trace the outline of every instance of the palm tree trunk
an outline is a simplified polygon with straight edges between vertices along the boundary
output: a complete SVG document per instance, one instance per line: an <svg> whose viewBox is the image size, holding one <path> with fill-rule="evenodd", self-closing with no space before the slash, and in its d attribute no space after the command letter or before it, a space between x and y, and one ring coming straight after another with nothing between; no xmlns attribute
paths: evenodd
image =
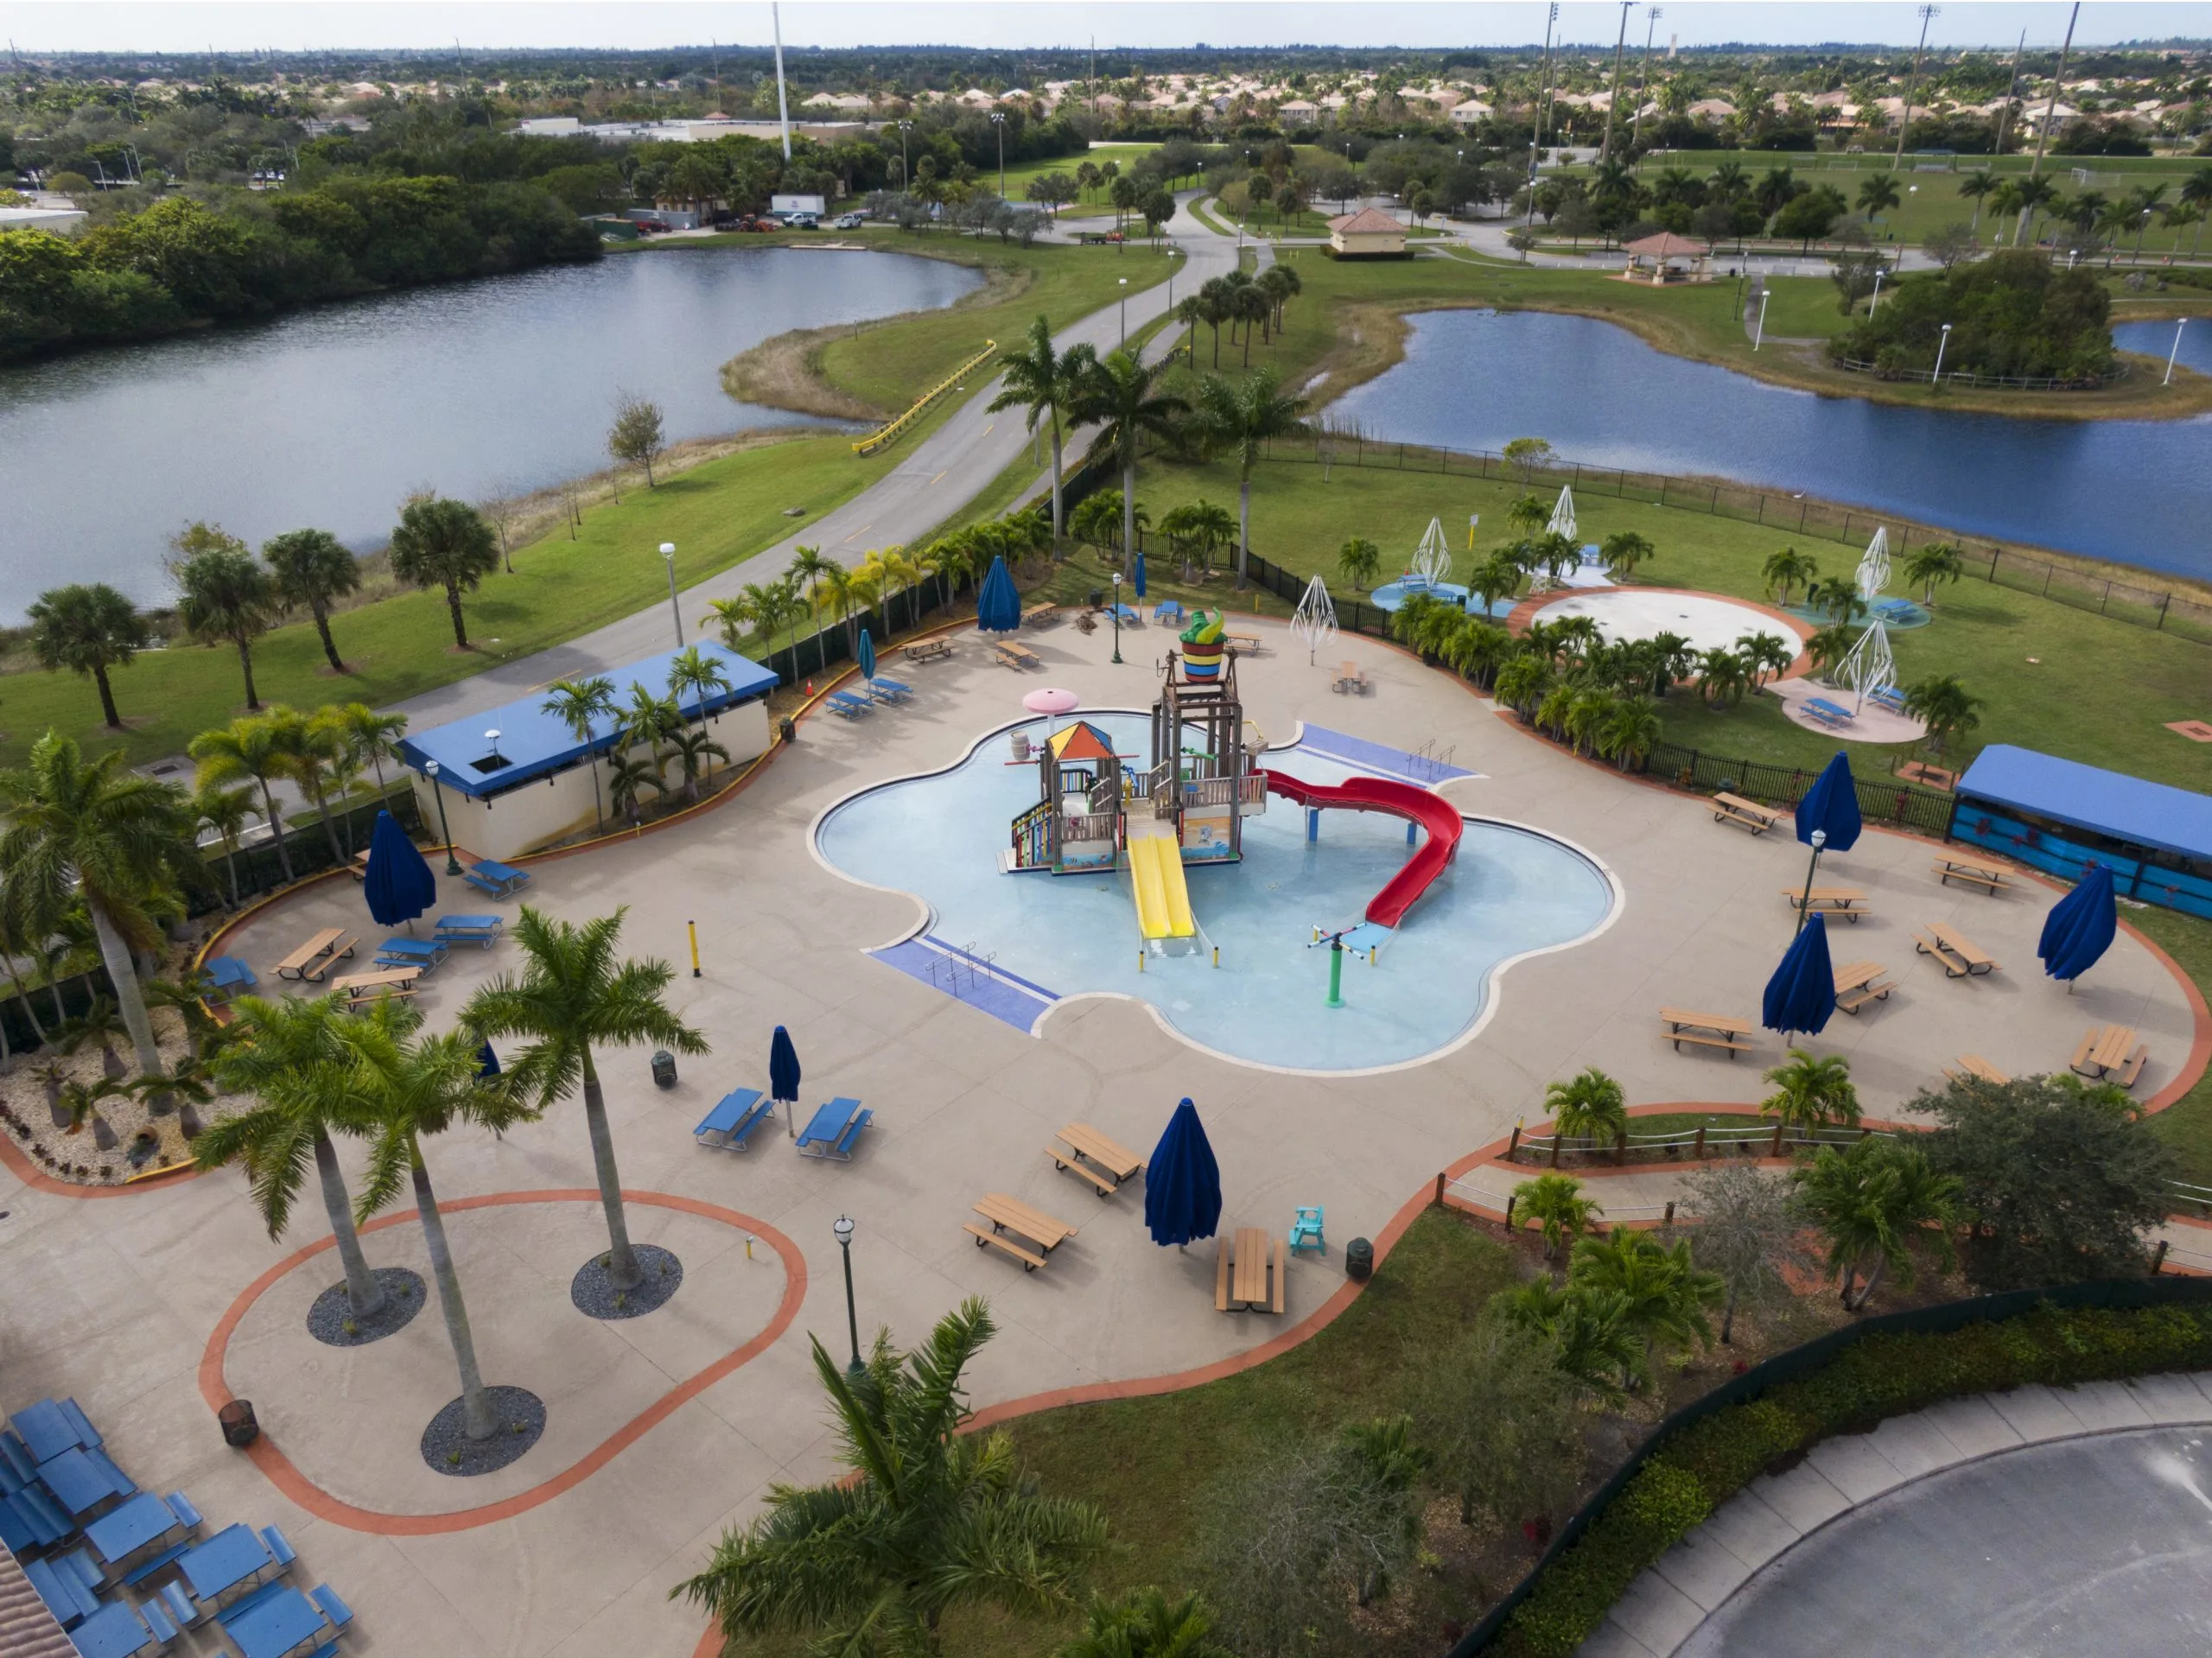
<svg viewBox="0 0 2212 1658"><path fill-rule="evenodd" d="M242 633L237 637L236 643L240 659L246 696L246 706L249 710L258 710L260 707L254 681L250 644L246 637Z"/></svg>
<svg viewBox="0 0 2212 1658"><path fill-rule="evenodd" d="M101 703L105 723L110 729L122 729L122 722L115 702L105 665L95 664L92 671Z"/></svg>
<svg viewBox="0 0 2212 1658"><path fill-rule="evenodd" d="M583 1103L601 1194L610 1235L609 1281L618 1289L629 1289L640 1283L642 1274L630 1242L611 1133L606 1115L602 1087L588 1047L583 1053Z"/></svg>
<svg viewBox="0 0 2212 1658"><path fill-rule="evenodd" d="M1845 1305L1847 1310L1854 1312L1864 1307L1878 1285L1886 1266L1886 1257L1878 1254L1873 1266L1867 1274L1865 1283L1854 1299L1847 1293Z"/></svg>
<svg viewBox="0 0 2212 1658"><path fill-rule="evenodd" d="M322 1195L338 1254L343 1265L350 1308L357 1318L369 1316L381 1310L385 1300L384 1288L367 1267L353 1222L350 1200L334 1148L327 1134L318 1128L313 1143Z"/></svg>
<svg viewBox="0 0 2212 1658"><path fill-rule="evenodd" d="M1062 485L1062 437L1055 410L1052 422L1052 504L1054 549L1056 554L1065 537L1065 522Z"/></svg>
<svg viewBox="0 0 2212 1658"><path fill-rule="evenodd" d="M1136 552L1134 494L1136 469L1135 439L1133 434L1123 458L1122 473L1123 489L1123 525L1122 562L1128 569Z"/></svg>
<svg viewBox="0 0 2212 1658"><path fill-rule="evenodd" d="M317 631L327 660L334 673L343 675L346 670L336 650L329 626L327 612L318 605L314 613Z"/></svg>
<svg viewBox="0 0 2212 1658"><path fill-rule="evenodd" d="M257 778L261 786L264 804L264 811L278 854L283 878L288 884L295 879L286 842L283 815L276 804L269 778L264 776Z"/></svg>
<svg viewBox="0 0 2212 1658"><path fill-rule="evenodd" d="M42 1046L47 1039L46 1032L40 1024L33 1005L10 958L8 968L8 977L16 999L22 1007L38 1043Z"/></svg>
<svg viewBox="0 0 2212 1658"><path fill-rule="evenodd" d="M324 791L318 787L312 795L313 801L326 832L335 862L342 867L346 862L346 854L340 848L334 821L329 810Z"/></svg>
<svg viewBox="0 0 2212 1658"><path fill-rule="evenodd" d="M1719 1340L1724 1344L1732 1344L1732 1324L1738 1300L1738 1286L1732 1281L1729 1285Z"/></svg>
<svg viewBox="0 0 2212 1658"><path fill-rule="evenodd" d="M1248 566L1249 546L1249 467L1244 470L1240 484L1239 534L1236 587L1241 591L1249 586Z"/></svg>
<svg viewBox="0 0 2212 1658"><path fill-rule="evenodd" d="M601 802L600 782L597 762L597 757L594 753L591 764L591 774L594 792L595 829L602 824L604 820L604 810Z"/></svg>
<svg viewBox="0 0 2212 1658"><path fill-rule="evenodd" d="M157 1076L162 1073L159 1052L128 945L101 904L88 900L87 908L104 961L115 989L118 1006L132 1041L142 1076Z"/></svg>
<svg viewBox="0 0 2212 1658"><path fill-rule="evenodd" d="M464 1432L468 1439L479 1441L491 1438L497 1427L484 1387L473 1343L473 1336L456 1271L427 1170L417 1146L412 1149L411 1176L420 1218L447 1327L458 1364L464 1406Z"/></svg>
<svg viewBox="0 0 2212 1658"><path fill-rule="evenodd" d="M226 834L225 837L226 864L231 895L231 907L235 910L239 906L241 902L235 865L235 848L230 836Z"/></svg>
<svg viewBox="0 0 2212 1658"><path fill-rule="evenodd" d="M465 650L468 648L462 608L458 583L449 581L446 584L448 607L457 647Z"/></svg>

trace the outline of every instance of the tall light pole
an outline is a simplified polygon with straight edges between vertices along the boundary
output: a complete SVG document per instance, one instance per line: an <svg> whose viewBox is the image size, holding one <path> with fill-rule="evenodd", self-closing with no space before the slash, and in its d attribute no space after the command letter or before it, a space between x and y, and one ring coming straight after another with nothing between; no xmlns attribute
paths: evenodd
<svg viewBox="0 0 2212 1658"><path fill-rule="evenodd" d="M1878 310L1879 290L1884 276L1885 272L1885 268L1878 264L1874 276L1873 289L1870 302L1869 319L1872 318Z"/></svg>
<svg viewBox="0 0 2212 1658"><path fill-rule="evenodd" d="M1126 292L1128 279L1124 277L1118 279L1119 296L1121 345L1126 346Z"/></svg>
<svg viewBox="0 0 2212 1658"><path fill-rule="evenodd" d="M1809 838L1812 852L1802 899L1799 910L1796 931L1801 931L1809 913L1810 893L1820 856L1827 839L1825 829L1815 829Z"/></svg>
<svg viewBox="0 0 2212 1658"><path fill-rule="evenodd" d="M1112 574L1114 642L1113 664L1120 665L1122 662L1119 642L1120 632L1121 594L1122 575L1117 570Z"/></svg>
<svg viewBox="0 0 2212 1658"><path fill-rule="evenodd" d="M1662 8L1654 6L1648 9L1647 41L1640 71L1637 95L1637 105L1632 119L1631 149L1640 145L1640 129L1642 108L1646 99L1649 61L1656 22L1662 14Z"/></svg>
<svg viewBox="0 0 2212 1658"><path fill-rule="evenodd" d="M908 158L908 137L912 124L910 120L901 119L897 124L900 135L901 154L901 193L906 194L911 193L911 174Z"/></svg>
<svg viewBox="0 0 2212 1658"><path fill-rule="evenodd" d="M1901 164L1917 79L1921 68L1929 25L1934 16L1938 15L1939 8L1932 4L1923 4L1917 8L1921 22L1921 29L1904 105L1900 114L1899 136L1892 163L1892 173L1897 171Z"/></svg>
<svg viewBox="0 0 2212 1658"><path fill-rule="evenodd" d="M787 162L791 159L791 131L780 38L779 6L772 2L772 25L774 41L774 54L783 159Z"/></svg>
<svg viewBox="0 0 2212 1658"><path fill-rule="evenodd" d="M1759 349L1763 341L1764 323L1768 304L1770 298L1770 289L1763 287L1760 295L1760 308L1756 327L1754 344L1754 353Z"/></svg>
<svg viewBox="0 0 2212 1658"><path fill-rule="evenodd" d="M667 572L677 644L679 649L683 645L683 636L674 565L676 549L674 543L664 543L659 544L659 551L664 559Z"/></svg>
<svg viewBox="0 0 2212 1658"><path fill-rule="evenodd" d="M1610 158L1610 144L1615 121L1628 16L1633 0L1622 0L1620 22L1617 39L1616 59L1612 73L1605 126L1601 144L1599 165L1604 165Z"/></svg>
<svg viewBox="0 0 2212 1658"><path fill-rule="evenodd" d="M2188 319L2184 317L2177 321L2176 334L2161 385L2171 384L2183 332Z"/></svg>
<svg viewBox="0 0 2212 1658"><path fill-rule="evenodd" d="M1532 229L1535 209L1534 193L1536 184L1542 131L1548 111L1551 41L1553 28L1558 17L1559 7L1554 3L1548 9L1538 104L1534 113L1531 149L1529 167L1529 187L1531 199L1527 223Z"/></svg>
<svg viewBox="0 0 2212 1658"><path fill-rule="evenodd" d="M833 1233L842 1250L848 1308L851 1356L848 1368L849 1375L858 1375L866 1370L858 1347L856 1312L850 1254L850 1248L855 1231L855 1223L842 1214L833 1224Z"/></svg>
<svg viewBox="0 0 2212 1658"><path fill-rule="evenodd" d="M1948 340L1954 325L1947 323L1942 326L1938 355L1931 378L1931 390L1940 390L1941 372L1948 346Z"/></svg>
<svg viewBox="0 0 2212 1658"><path fill-rule="evenodd" d="M1007 118L1005 111L994 110L989 116L997 136L999 194L1001 200L1005 200L1006 187L1003 147L1004 126Z"/></svg>
<svg viewBox="0 0 2212 1658"><path fill-rule="evenodd" d="M441 765L434 759L425 762L424 772L432 780L440 817L441 829L447 848L446 872L448 876L458 877L463 873L455 856L440 782Z"/></svg>

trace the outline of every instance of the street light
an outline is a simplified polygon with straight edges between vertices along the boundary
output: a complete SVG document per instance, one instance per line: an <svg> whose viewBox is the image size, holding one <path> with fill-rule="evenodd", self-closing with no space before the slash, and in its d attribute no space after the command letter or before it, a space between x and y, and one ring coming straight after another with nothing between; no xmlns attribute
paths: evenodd
<svg viewBox="0 0 2212 1658"><path fill-rule="evenodd" d="M435 760L428 760L423 770L432 781L439 812L441 829L447 848L446 872L448 876L460 877L463 872L456 859L439 779L441 770L440 763Z"/></svg>
<svg viewBox="0 0 2212 1658"><path fill-rule="evenodd" d="M1112 574L1113 599L1114 649L1112 663L1118 665L1122 663L1119 643L1121 604L1120 593L1123 577L1118 570Z"/></svg>
<svg viewBox="0 0 2212 1658"><path fill-rule="evenodd" d="M1942 327L1938 355L1931 378L1931 389L1940 389L1940 377L1944 357L1948 346L1948 340L1954 325L1946 322Z"/></svg>
<svg viewBox="0 0 2212 1658"><path fill-rule="evenodd" d="M1813 849L1804 890L1804 896L1800 906L1796 931L1801 931L1809 911L1810 893L1819 859L1827 839L1825 829L1816 829L1812 831L1809 840Z"/></svg>
<svg viewBox="0 0 2212 1658"><path fill-rule="evenodd" d="M1763 342L1764 322L1770 296L1770 290L1763 287L1761 294L1761 302L1755 334L1754 353L1758 351Z"/></svg>
<svg viewBox="0 0 2212 1658"><path fill-rule="evenodd" d="M855 1231L855 1224L851 1219L842 1215L833 1224L833 1232L842 1253L845 1286L848 1303L849 1327L852 1356L848 1367L849 1375L857 1376L867 1369L860 1356L857 1335L857 1325L850 1254L850 1248Z"/></svg>
<svg viewBox="0 0 2212 1658"><path fill-rule="evenodd" d="M1121 343L1125 346L1126 343L1126 292L1128 278L1118 278Z"/></svg>
<svg viewBox="0 0 2212 1658"><path fill-rule="evenodd" d="M911 130L912 123L908 120L900 120L896 124L900 134L901 153L901 193L911 191L911 174L907 156L907 136Z"/></svg>
<svg viewBox="0 0 2212 1658"><path fill-rule="evenodd" d="M2171 380L2183 329L2187 321L2185 317L2177 322L2176 333L2162 384L2170 384Z"/></svg>
<svg viewBox="0 0 2212 1658"><path fill-rule="evenodd" d="M1007 118L1003 111L993 111L989 118L997 133L998 166L1000 188L998 192L1002 200L1005 197L1006 190L1003 149L1004 124Z"/></svg>
<svg viewBox="0 0 2212 1658"><path fill-rule="evenodd" d="M1171 240L1166 247L1166 256L1169 261L1167 280L1167 299L1168 309L1172 313L1174 304L1173 292L1174 276L1174 260L1182 251Z"/></svg>
<svg viewBox="0 0 2212 1658"><path fill-rule="evenodd" d="M1879 290L1885 270L1878 265L1874 274L1873 291L1870 303L1869 317L1870 321L1878 310Z"/></svg>
<svg viewBox="0 0 2212 1658"><path fill-rule="evenodd" d="M674 621L677 644L680 650L684 644L674 566L676 549L674 543L664 543L659 545L660 554L664 558L667 571L672 616Z"/></svg>

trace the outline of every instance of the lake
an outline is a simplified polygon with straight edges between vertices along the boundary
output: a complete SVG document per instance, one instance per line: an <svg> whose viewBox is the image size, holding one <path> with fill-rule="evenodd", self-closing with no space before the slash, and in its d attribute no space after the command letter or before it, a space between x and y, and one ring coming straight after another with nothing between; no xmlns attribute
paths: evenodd
<svg viewBox="0 0 2212 1658"><path fill-rule="evenodd" d="M216 330L0 371L0 449L9 485L0 624L17 623L39 591L66 581L106 580L143 602L174 597L162 564L168 538L190 519L207 518L255 543L292 527L326 527L359 551L384 544L404 496L421 487L468 499L524 492L601 468L617 393L627 391L658 403L671 441L808 418L734 401L721 390L717 371L729 357L779 333L950 304L981 282L969 268L914 256L741 248L663 249L447 287L419 289L303 311L264 324Z"/></svg>
<svg viewBox="0 0 2212 1658"><path fill-rule="evenodd" d="M2212 572L2212 416L2177 422L2040 420L1917 410L1802 392L1658 352L1617 325L1567 314L1459 311L1414 314L1405 360L1332 406L1374 440L1494 452L1519 435L1543 436L1573 463L1655 473L1707 474L1864 506L1959 531L2039 545L2205 580ZM2170 322L2128 324L2114 330L2123 347L2164 359L2174 336ZM2212 321L2196 321L2183 334L2182 361L2212 373Z"/></svg>

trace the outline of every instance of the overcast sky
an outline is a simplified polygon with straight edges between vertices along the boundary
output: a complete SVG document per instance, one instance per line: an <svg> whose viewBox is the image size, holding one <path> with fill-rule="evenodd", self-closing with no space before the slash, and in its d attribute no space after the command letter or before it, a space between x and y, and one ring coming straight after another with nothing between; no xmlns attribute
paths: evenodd
<svg viewBox="0 0 2212 1658"><path fill-rule="evenodd" d="M512 47L642 48L718 41L766 45L771 27L767 3L671 3L665 0L461 0L456 3L365 3L361 0L262 0L248 3L202 3L200 0L0 0L0 31L20 50L226 51L349 48ZM1095 35L1100 48L1334 44L1416 47L1517 46L1541 40L1545 7L1522 0L1449 3L1299 3L1294 0L1209 3L1205 0L1030 0L1026 3L892 3L883 0L786 0L781 13L786 46L947 43L1010 47L1082 45ZM1741 41L1783 45L1841 41L1911 45L1919 22L1912 3L1734 3L1690 0L1662 5L1656 37L1690 46ZM2067 25L2065 0L1954 0L1932 22L1930 41L1940 45L2011 47L2024 29L2030 44L2056 48ZM2077 47L2212 33L2212 0L2088 0L2075 35ZM1560 32L1568 41L1611 45L1620 23L1618 5L1573 0L1561 5ZM1630 8L1629 34L1641 43L1649 7Z"/></svg>

